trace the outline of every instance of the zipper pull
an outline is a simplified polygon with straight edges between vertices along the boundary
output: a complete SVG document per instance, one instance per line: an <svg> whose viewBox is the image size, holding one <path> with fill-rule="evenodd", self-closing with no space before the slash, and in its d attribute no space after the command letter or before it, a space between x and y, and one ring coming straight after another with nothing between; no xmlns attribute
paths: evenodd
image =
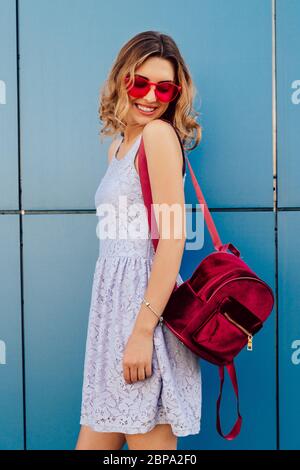
<svg viewBox="0 0 300 470"><path fill-rule="evenodd" d="M253 349L252 341L253 337L251 334L249 335L248 336L247 350L249 351L252 351Z"/></svg>

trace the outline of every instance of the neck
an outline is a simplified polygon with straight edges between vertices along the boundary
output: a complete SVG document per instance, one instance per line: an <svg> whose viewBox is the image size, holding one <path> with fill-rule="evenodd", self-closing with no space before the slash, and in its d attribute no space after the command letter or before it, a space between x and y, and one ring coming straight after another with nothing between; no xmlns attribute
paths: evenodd
<svg viewBox="0 0 300 470"><path fill-rule="evenodd" d="M129 144L137 138L137 136L141 134L143 130L144 126L138 125L140 126L129 126L127 125L123 133L123 141L125 144Z"/></svg>

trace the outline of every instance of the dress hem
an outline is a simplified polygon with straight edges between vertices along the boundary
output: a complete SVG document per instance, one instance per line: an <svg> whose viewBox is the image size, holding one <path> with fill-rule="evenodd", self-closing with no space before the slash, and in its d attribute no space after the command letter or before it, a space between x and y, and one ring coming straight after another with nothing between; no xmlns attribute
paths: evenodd
<svg viewBox="0 0 300 470"><path fill-rule="evenodd" d="M125 425L119 423L119 424L109 425L101 424L100 425L92 423L87 419L81 418L80 420L80 424L89 426L93 430L97 432L117 432L129 434L142 434L146 433L150 431L158 424L169 424L172 426L172 424L163 420L157 420L153 422L148 426L145 426L138 431L133 431L132 429L128 429ZM184 430L180 430L176 431L172 428L172 433L177 437L185 437L191 435L199 434L201 427L199 421L194 427Z"/></svg>

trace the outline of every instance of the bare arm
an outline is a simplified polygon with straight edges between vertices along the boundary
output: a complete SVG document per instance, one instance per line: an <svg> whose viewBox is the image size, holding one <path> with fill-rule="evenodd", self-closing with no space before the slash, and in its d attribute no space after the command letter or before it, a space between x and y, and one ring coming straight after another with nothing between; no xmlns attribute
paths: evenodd
<svg viewBox="0 0 300 470"><path fill-rule="evenodd" d="M165 122L157 119L150 122L144 127L143 136L153 201L154 204L165 205L170 210L155 212L155 216L160 237L158 243L152 266L147 288L144 296L158 314L162 314L174 287L181 263L185 242L185 225L186 221L184 189L182 174L183 161L181 147L173 127ZM157 318L143 302L134 326L134 331L152 334L158 322ZM176 206L175 217L173 217L171 208ZM169 235L165 229L169 227Z"/></svg>

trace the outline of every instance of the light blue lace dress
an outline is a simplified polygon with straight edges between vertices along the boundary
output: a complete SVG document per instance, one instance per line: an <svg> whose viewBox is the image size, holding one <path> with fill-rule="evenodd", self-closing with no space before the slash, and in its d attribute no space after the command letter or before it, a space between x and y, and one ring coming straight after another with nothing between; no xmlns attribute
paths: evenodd
<svg viewBox="0 0 300 470"><path fill-rule="evenodd" d="M199 433L200 427L202 398L201 375L199 358L179 341L164 324L158 324L154 331L153 344L152 375L144 380L129 384L124 381L122 361L124 349L138 314L151 271L154 251L147 225L148 236L138 238L132 235L126 238L120 236L107 238L99 237L99 256L96 262L92 288L85 356L80 423L100 432L120 432L129 434L146 433L159 423L169 423L175 436L185 436ZM108 203L117 208L122 200L127 201L126 217L118 217L118 210L114 213L121 228L127 224L128 233L134 234L137 221L136 211L130 212L130 204L140 204L144 207L140 182L134 163L141 137L141 133L123 158L119 159L114 155L99 185L95 195L95 207ZM183 283L182 278L178 274L177 283ZM145 211L144 223L148 224Z"/></svg>

